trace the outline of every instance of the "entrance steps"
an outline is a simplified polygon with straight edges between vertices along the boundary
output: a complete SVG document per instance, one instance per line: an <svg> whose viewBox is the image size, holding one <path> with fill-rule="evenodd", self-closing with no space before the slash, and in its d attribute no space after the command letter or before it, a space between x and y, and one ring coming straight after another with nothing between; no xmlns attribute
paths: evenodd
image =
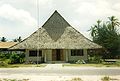
<svg viewBox="0 0 120 81"><path fill-rule="evenodd" d="M49 61L45 63L52 64L62 64L67 62L65 61Z"/></svg>
<svg viewBox="0 0 120 81"><path fill-rule="evenodd" d="M57 69L62 68L62 64L49 64L44 68L49 69Z"/></svg>

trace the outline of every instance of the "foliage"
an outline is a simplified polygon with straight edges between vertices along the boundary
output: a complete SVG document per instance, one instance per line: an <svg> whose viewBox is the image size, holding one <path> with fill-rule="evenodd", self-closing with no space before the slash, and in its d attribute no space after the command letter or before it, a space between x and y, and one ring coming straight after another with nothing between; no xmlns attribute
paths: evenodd
<svg viewBox="0 0 120 81"><path fill-rule="evenodd" d="M4 61L0 61L0 67L5 67L9 65Z"/></svg>
<svg viewBox="0 0 120 81"><path fill-rule="evenodd" d="M88 62L91 63L102 63L103 61L102 56L98 55L93 55L95 56L89 56L88 58Z"/></svg>
<svg viewBox="0 0 120 81"><path fill-rule="evenodd" d="M13 42L17 42L17 39L13 39Z"/></svg>
<svg viewBox="0 0 120 81"><path fill-rule="evenodd" d="M19 42L23 41L22 40L20 35L18 39L17 38L18 42Z"/></svg>
<svg viewBox="0 0 120 81"><path fill-rule="evenodd" d="M11 64L11 60L10 59L6 59L3 61L7 64Z"/></svg>
<svg viewBox="0 0 120 81"><path fill-rule="evenodd" d="M110 77L108 76L103 77L101 80L104 81L110 81Z"/></svg>
<svg viewBox="0 0 120 81"><path fill-rule="evenodd" d="M120 60L116 60L118 61L115 63L120 64Z"/></svg>
<svg viewBox="0 0 120 81"><path fill-rule="evenodd" d="M2 37L1 40L1 42L6 42L7 41L5 37Z"/></svg>
<svg viewBox="0 0 120 81"><path fill-rule="evenodd" d="M0 81L29 81L29 79L24 79L20 80L14 79L9 79L3 78L5 79L0 79Z"/></svg>
<svg viewBox="0 0 120 81"><path fill-rule="evenodd" d="M0 65L4 63L4 64L8 64L19 63L23 63L24 62L25 54L21 53L22 54L11 53L13 54L5 53L0 53L0 60L2 63Z"/></svg>
<svg viewBox="0 0 120 81"><path fill-rule="evenodd" d="M78 64L86 64L86 62L85 61L81 59L82 60L79 60L75 63Z"/></svg>
<svg viewBox="0 0 120 81"><path fill-rule="evenodd" d="M25 62L24 61L24 54L18 54L12 53L14 54L11 54L10 58L8 59L10 59L12 64L21 63Z"/></svg>
<svg viewBox="0 0 120 81"><path fill-rule="evenodd" d="M19 63L19 56L16 54L11 54L10 59L12 64L13 63Z"/></svg>
<svg viewBox="0 0 120 81"><path fill-rule="evenodd" d="M80 78L74 78L70 81L84 81Z"/></svg>
<svg viewBox="0 0 120 81"><path fill-rule="evenodd" d="M64 80L67 81L84 81L80 78L78 77L74 77L76 78L72 78L71 80Z"/></svg>
<svg viewBox="0 0 120 81"><path fill-rule="evenodd" d="M13 39L13 42L21 42L22 40L21 36L20 35L17 39Z"/></svg>
<svg viewBox="0 0 120 81"><path fill-rule="evenodd" d="M91 31L91 35L94 42L99 44L107 49L107 54L110 54L106 56L108 56L115 57L118 53L119 55L120 50L119 52L120 48L120 35L118 31L118 27L120 27L120 23L119 23L118 19L115 18L115 16L111 16L113 17L109 17L109 21L108 21L104 23L102 25L100 20L97 21L97 25L92 26L90 30Z"/></svg>

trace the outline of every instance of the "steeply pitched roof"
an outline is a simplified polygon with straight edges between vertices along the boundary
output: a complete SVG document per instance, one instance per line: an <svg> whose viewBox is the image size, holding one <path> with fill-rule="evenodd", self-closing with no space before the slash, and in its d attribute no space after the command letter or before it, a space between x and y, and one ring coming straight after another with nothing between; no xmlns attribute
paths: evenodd
<svg viewBox="0 0 120 81"><path fill-rule="evenodd" d="M51 38L55 41L58 41L56 40L60 38L60 37L64 32L66 27L69 27L70 25L56 10L52 15L45 23L42 27L45 29L46 29L47 32Z"/></svg>
<svg viewBox="0 0 120 81"><path fill-rule="evenodd" d="M10 48L13 49L88 49L103 48L97 44L94 43L89 40L85 37L79 32L70 25L56 10L52 15L46 22L44 25L31 35L20 43L19 43L14 46Z"/></svg>
<svg viewBox="0 0 120 81"><path fill-rule="evenodd" d="M16 42L0 42L0 49L5 49L9 48L14 45L18 43Z"/></svg>

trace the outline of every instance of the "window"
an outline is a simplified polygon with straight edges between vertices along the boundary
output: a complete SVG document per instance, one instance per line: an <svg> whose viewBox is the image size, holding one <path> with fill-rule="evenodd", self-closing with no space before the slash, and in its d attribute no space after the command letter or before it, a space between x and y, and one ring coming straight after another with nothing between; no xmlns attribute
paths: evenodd
<svg viewBox="0 0 120 81"><path fill-rule="evenodd" d="M71 50L71 56L83 56L83 50L81 49L77 50Z"/></svg>
<svg viewBox="0 0 120 81"><path fill-rule="evenodd" d="M29 52L29 56L32 57L37 57L37 55L38 51L36 50L30 50ZM42 56L42 51L40 49L39 54L38 56Z"/></svg>

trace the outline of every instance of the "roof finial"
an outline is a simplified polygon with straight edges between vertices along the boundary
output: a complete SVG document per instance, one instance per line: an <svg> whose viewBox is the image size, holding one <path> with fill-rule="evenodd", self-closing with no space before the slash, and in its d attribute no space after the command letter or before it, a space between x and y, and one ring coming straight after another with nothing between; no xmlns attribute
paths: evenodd
<svg viewBox="0 0 120 81"><path fill-rule="evenodd" d="M56 9L55 12L58 12Z"/></svg>

